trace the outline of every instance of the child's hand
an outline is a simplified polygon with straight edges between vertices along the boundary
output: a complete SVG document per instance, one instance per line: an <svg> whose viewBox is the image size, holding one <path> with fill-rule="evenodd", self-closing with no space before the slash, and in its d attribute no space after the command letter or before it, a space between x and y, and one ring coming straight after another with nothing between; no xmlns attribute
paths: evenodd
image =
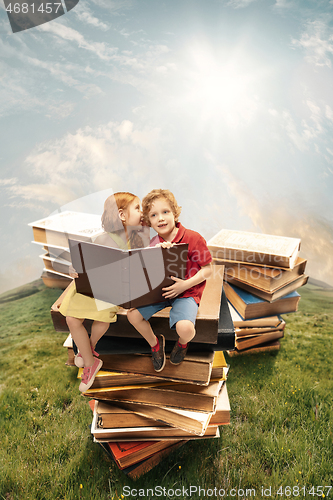
<svg viewBox="0 0 333 500"><path fill-rule="evenodd" d="M78 278L79 277L77 272L76 271L72 266L71 264L69 267L69 273L70 277L74 278Z"/></svg>
<svg viewBox="0 0 333 500"><path fill-rule="evenodd" d="M176 282L172 285L168 287L161 289L166 292L162 294L164 298L169 299L177 297L179 295L185 291L188 287L186 281L176 277L172 277L170 278Z"/></svg>
<svg viewBox="0 0 333 500"><path fill-rule="evenodd" d="M174 244L174 243L166 241L162 241L164 242L161 242L155 245L155 247L170 248L175 245Z"/></svg>

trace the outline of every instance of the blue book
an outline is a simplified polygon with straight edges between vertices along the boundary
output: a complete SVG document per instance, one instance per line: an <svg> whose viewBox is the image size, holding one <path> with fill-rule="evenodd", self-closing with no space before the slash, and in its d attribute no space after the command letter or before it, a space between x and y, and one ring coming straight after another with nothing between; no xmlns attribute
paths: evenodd
<svg viewBox="0 0 333 500"><path fill-rule="evenodd" d="M228 300L243 319L251 319L288 313L297 311L300 295L295 291L292 292L272 302L268 302L246 291L228 283L224 283L224 289Z"/></svg>

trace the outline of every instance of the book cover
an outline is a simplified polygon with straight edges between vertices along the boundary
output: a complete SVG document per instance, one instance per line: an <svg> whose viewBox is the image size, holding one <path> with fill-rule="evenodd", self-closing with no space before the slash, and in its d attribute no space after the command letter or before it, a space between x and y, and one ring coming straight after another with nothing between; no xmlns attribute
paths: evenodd
<svg viewBox="0 0 333 500"><path fill-rule="evenodd" d="M231 263L229 262L225 264L225 281L228 281L229 277L233 278L266 290L267 291L272 291L292 281L305 273L305 269L307 261L306 259L298 257L294 267L292 270L288 269L284 269L267 267L263 267L256 265L252 265L236 263Z"/></svg>
<svg viewBox="0 0 333 500"><path fill-rule="evenodd" d="M211 238L208 242L208 246L214 258L225 260L229 260L254 264L258 263L275 267L290 268L294 267L298 254L300 248L301 240L297 238L293 238L274 235L222 229L221 231Z"/></svg>
<svg viewBox="0 0 333 500"><path fill-rule="evenodd" d="M244 319L259 318L265 316L276 315L285 313L296 312L300 298L300 295L295 291L271 303L264 300L248 292L228 283L225 283L224 288L228 299L239 314Z"/></svg>
<svg viewBox="0 0 333 500"><path fill-rule="evenodd" d="M142 249L124 250L104 246L92 243L69 239L69 245L72 264L79 276L75 278L76 288L79 293L126 308L137 307L151 304L165 300L162 294L162 289L173 284L171 276L185 278L188 244L177 244L170 248L154 247L147 247Z"/></svg>
<svg viewBox="0 0 333 500"><path fill-rule="evenodd" d="M37 242L52 246L61 247L66 251L69 248L68 239L74 236L75 240L91 241L104 232L101 225L101 219L100 215L77 212L69 211L64 211L28 224L32 227L34 239Z"/></svg>
<svg viewBox="0 0 333 500"><path fill-rule="evenodd" d="M305 275L302 275L295 278L291 281L282 285L271 291L268 291L255 285L244 282L235 278L227 277L227 282L240 288L260 298L269 302L273 302L278 299L305 285L308 281L309 276Z"/></svg>

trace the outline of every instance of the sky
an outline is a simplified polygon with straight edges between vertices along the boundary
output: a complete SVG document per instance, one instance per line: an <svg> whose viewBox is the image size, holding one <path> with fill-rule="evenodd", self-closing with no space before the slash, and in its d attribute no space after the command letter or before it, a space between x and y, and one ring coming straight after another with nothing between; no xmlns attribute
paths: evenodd
<svg viewBox="0 0 333 500"><path fill-rule="evenodd" d="M80 0L76 7L57 19L28 30L12 33L3 1L0 0L0 180L1 206L0 293L39 278L43 268L40 248L32 243L32 230L28 223L43 218L76 200L105 190L133 192L141 198L153 188L171 189L182 208L181 223L201 233L207 240L223 228L302 238L301 255L308 259L307 270L311 277L333 284L333 0Z"/></svg>

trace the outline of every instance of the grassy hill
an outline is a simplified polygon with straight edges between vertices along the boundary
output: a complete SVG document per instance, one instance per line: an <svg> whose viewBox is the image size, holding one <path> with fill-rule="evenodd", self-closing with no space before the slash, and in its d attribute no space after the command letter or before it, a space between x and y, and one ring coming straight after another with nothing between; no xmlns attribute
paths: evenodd
<svg viewBox="0 0 333 500"><path fill-rule="evenodd" d="M302 298L298 313L283 316L287 323L279 354L254 355L227 359L231 366L227 384L232 412L232 425L221 427L221 439L190 442L136 482L129 479L106 459L90 435L91 412L85 398L79 393L76 369L64 365L68 355L62 345L66 335L54 332L49 310L61 291L44 287L41 279L0 296L0 419L1 423L0 450L0 498L6 500L45 499L104 499L121 498L124 484L136 489L138 497L153 498L157 496L139 490L160 486L170 490L167 498L174 498L171 490L199 486L214 498L227 498L227 491L239 498L266 498L271 486L271 498L301 497L310 499L319 496L333 497L333 491L323 487L333 484L333 383L332 379L333 315L333 291L310 284L300 290ZM191 498L206 498L203 492L192 494ZM262 493L262 486L266 491L266 497Z"/></svg>

